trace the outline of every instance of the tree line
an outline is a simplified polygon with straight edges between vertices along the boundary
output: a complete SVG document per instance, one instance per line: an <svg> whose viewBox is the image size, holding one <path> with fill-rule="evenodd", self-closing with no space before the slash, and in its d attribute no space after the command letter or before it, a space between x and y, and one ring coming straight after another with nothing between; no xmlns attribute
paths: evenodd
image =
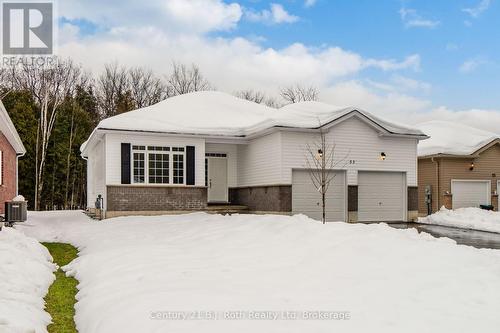
<svg viewBox="0 0 500 333"><path fill-rule="evenodd" d="M102 72L93 74L70 59L57 60L34 65L25 63L0 68L0 97L18 131L27 151L25 155L19 159L19 193L26 197L30 209L39 210L68 209L83 209L86 205L86 163L80 156L80 148L100 120L119 114L154 104L171 97L192 92L217 89L201 72L198 66L173 62L169 75L158 75L149 69L141 67L127 67L114 63L106 64ZM318 92L316 88L299 85L293 85L280 89L280 99L252 89L237 91L233 95L253 102L277 108L285 104L318 99Z"/></svg>

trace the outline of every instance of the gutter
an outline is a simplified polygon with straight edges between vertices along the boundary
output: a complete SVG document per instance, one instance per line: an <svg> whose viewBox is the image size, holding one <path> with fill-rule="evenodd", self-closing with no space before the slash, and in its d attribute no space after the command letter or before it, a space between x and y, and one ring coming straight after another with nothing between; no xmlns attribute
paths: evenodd
<svg viewBox="0 0 500 333"><path fill-rule="evenodd" d="M15 177L15 190L16 196L19 195L19 174L18 165L19 167L19 158L24 156L25 154L25 152L21 153L16 153L16 160Z"/></svg>

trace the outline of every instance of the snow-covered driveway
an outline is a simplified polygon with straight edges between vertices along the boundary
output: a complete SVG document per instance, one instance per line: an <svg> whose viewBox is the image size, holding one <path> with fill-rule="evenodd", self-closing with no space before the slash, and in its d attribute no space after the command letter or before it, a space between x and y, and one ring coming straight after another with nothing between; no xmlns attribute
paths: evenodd
<svg viewBox="0 0 500 333"><path fill-rule="evenodd" d="M303 216L221 216L202 213L178 216L116 218L100 222L90 221L80 212L30 213L28 223L17 228L41 240L69 242L79 247L81 256L66 268L80 281L76 310L76 323L80 333L101 332L361 332L496 332L500 326L500 251L459 246L449 239L437 239L413 230L397 230L384 225L350 225L342 223L319 224ZM284 320L283 310L291 315L318 314L341 315L348 311L348 320ZM256 311L267 311L263 315L280 314L279 320L250 320L247 316L256 316ZM216 320L173 320L166 317L183 315L209 317L218 316ZM224 315L230 315L234 320L225 320Z"/></svg>

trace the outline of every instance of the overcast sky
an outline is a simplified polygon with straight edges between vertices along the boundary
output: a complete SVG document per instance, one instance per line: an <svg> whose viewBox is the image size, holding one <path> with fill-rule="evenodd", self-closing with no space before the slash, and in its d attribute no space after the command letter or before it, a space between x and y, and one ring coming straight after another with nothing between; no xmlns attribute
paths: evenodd
<svg viewBox="0 0 500 333"><path fill-rule="evenodd" d="M59 55L72 57L89 69L100 71L106 63L116 61L120 64L149 67L160 75L168 73L172 60L198 64L209 80L220 90L228 92L248 88L264 91L271 95L277 95L279 87L298 82L317 86L320 90L320 100L337 105L351 105L409 124L435 119L458 121L500 133L500 2L493 0L408 1L392 0L283 0L279 1L163 0L134 1L130 0L65 0L58 2L59 30Z"/></svg>

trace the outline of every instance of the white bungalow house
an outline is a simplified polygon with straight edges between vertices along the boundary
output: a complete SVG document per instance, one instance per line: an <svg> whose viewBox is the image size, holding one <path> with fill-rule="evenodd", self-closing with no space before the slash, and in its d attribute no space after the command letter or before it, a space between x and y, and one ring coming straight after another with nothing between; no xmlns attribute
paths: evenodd
<svg viewBox="0 0 500 333"><path fill-rule="evenodd" d="M88 207L94 207L97 197L102 196L102 207L107 217L135 214L158 214L205 210L211 204L231 204L247 206L250 212L265 212L287 214L303 213L315 218L321 217L320 195L311 182L306 166L306 145L317 140L320 126L326 134L328 142L334 144L337 158L345 158L346 163L339 163L334 182L327 195L327 219L334 221L404 221L417 217L417 143L428 137L420 131L388 122L356 108L342 108L317 102L306 102L289 105L277 110L223 93L211 91L193 93L170 98L152 106L122 114L101 121L81 149L88 166Z"/></svg>

